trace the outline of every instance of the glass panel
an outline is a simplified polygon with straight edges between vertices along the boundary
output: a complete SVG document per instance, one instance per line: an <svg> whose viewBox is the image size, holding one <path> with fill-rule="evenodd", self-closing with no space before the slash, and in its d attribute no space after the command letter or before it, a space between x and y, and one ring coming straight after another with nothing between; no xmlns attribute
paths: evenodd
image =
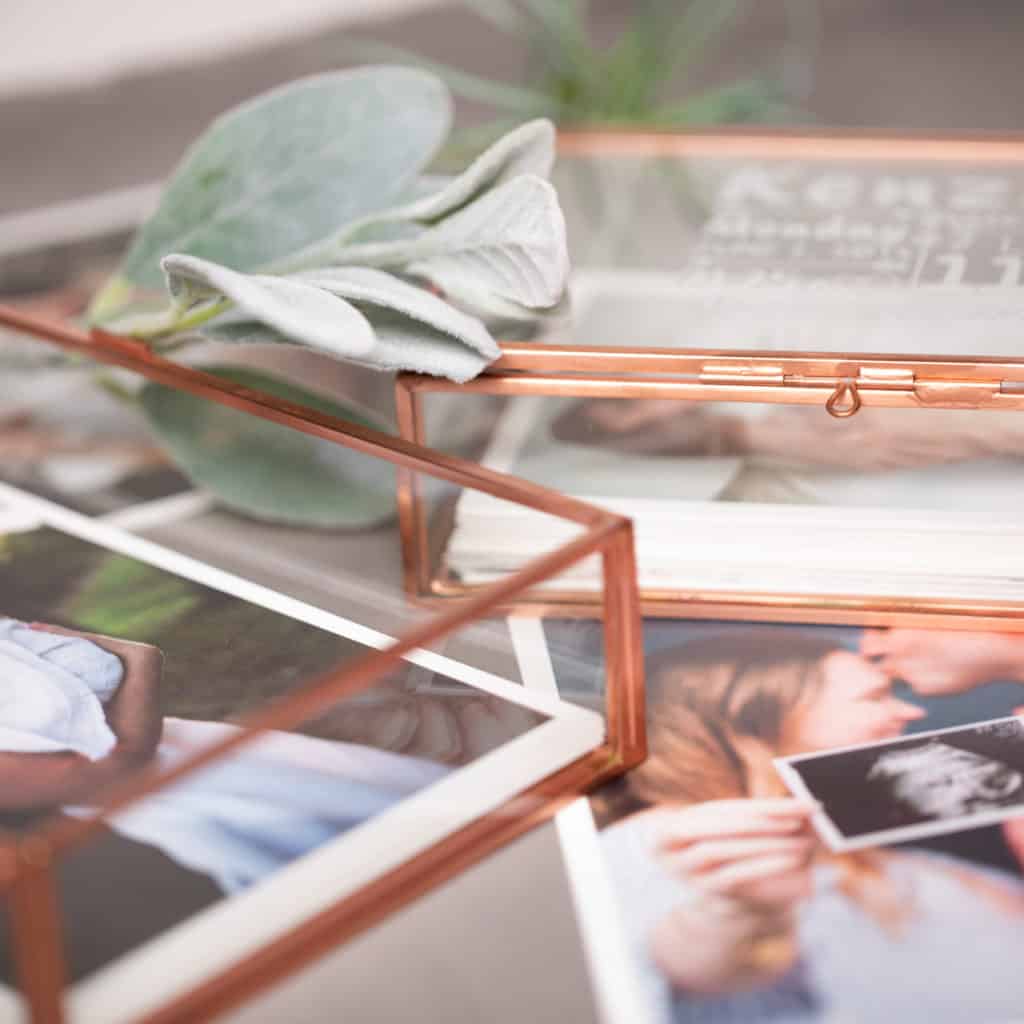
<svg viewBox="0 0 1024 1024"><path fill-rule="evenodd" d="M555 177L567 216L574 269L574 322L553 335L589 345L639 346L1018 357L1015 311L1024 279L1024 172L1018 163L979 160L831 159L824 141L812 158L760 155L754 141L749 153L727 157L704 155L566 155L560 160Z"/></svg>
<svg viewBox="0 0 1024 1024"><path fill-rule="evenodd" d="M463 626L359 691L286 721L270 733L106 819L98 835L57 857L62 924L70 980L106 979L84 997L98 1020L129 991L149 1008L174 998L490 811L602 743L601 724L589 716L565 749L539 737L553 721L551 705L521 687L524 654L540 630L539 621L492 617ZM237 737L240 720L289 705L289 699L327 675L345 671L441 611L410 601L404 587L394 515L394 468L381 460L346 452L350 479L381 487L388 508L361 525L323 529L263 523L224 507L197 511L150 503L119 513L134 534L6 489L0 499L0 656L10 685L37 699L40 713L28 721L29 702L4 724L0 825L23 833L92 814L104 787L129 780L143 768L167 772L213 745ZM427 524L445 520L465 496L459 488L425 478L420 489ZM47 716L46 693L77 693L81 714L62 731ZM194 968L166 972L167 950L184 936L203 956L183 956ZM15 981L10 941L0 937L0 999ZM555 519L545 552L579 536L581 528ZM582 702L603 711L602 696L591 693Z"/></svg>
<svg viewBox="0 0 1024 1024"><path fill-rule="evenodd" d="M510 398L483 457L484 463L634 518L641 586L652 589L887 594L1016 599L1024 596L1020 503L1024 490L1024 415L1003 411L866 408L850 419L835 419L818 406L666 400L529 396ZM548 531L531 510L517 507L504 520L483 495L457 521L447 554L452 570L482 579L520 564L546 542ZM581 585L596 586L598 575L582 566L572 575Z"/></svg>
<svg viewBox="0 0 1024 1024"><path fill-rule="evenodd" d="M392 463L117 373L103 375L129 410L143 411L154 434L195 477L184 492L128 503L99 518L7 485L0 485L0 661L6 658L8 684L30 699L2 702L0 825L25 834L95 813L106 787L133 779L143 768L166 772L218 742L237 737L239 723L259 714L298 708L301 690L357 665L456 606L468 582L448 574L442 557L454 522L479 496L428 474L398 473ZM518 626L496 611L410 653L400 666L350 695L293 714L253 743L104 819L101 835L57 856L64 938L71 981L107 979L83 996L99 1020L129 991L151 1002L123 1013L134 1016L174 998L411 859L601 746L606 735L600 718L537 697L522 688ZM396 486L400 478L418 498L425 557L422 594L411 596L402 555ZM322 357L294 370L293 382L350 402L358 378ZM176 943L182 934L198 936L207 955L181 954L196 971L169 974L155 944ZM551 515L538 555L556 551L585 532L578 524ZM60 723L47 695L77 700L73 721ZM13 982L10 942L0 941L0 982ZM223 366L224 351L203 353L204 365ZM493 499L506 518L518 507L510 499ZM363 387L360 405L372 404L375 394Z"/></svg>

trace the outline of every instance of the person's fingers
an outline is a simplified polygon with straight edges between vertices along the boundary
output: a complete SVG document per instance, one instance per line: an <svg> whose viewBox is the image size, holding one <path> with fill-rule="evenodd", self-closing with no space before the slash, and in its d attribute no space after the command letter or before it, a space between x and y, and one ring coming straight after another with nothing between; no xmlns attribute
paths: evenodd
<svg viewBox="0 0 1024 1024"><path fill-rule="evenodd" d="M1016 858L1022 871L1024 871L1024 818L1018 818L1003 823L1004 835L1008 845Z"/></svg>
<svg viewBox="0 0 1024 1024"><path fill-rule="evenodd" d="M813 801L808 801L789 796L770 798L756 798L744 797L706 802L689 809L711 816L719 810L744 814L760 814L768 816L797 817L806 817L816 806Z"/></svg>
<svg viewBox="0 0 1024 1024"><path fill-rule="evenodd" d="M735 830L743 834L764 829L773 832L799 827L813 809L811 805L793 798L781 798L777 800L761 800L745 799L714 801L666 813L664 821L666 829L681 837L703 838Z"/></svg>
<svg viewBox="0 0 1024 1024"><path fill-rule="evenodd" d="M791 798L782 798L777 800L753 800L717 801L666 814L662 822L659 848L669 849L706 839L764 835L791 835L806 829L808 820L814 810L814 805Z"/></svg>
<svg viewBox="0 0 1024 1024"><path fill-rule="evenodd" d="M860 653L868 657L880 656L888 653L890 648L890 631L883 629L865 629L861 635L860 644Z"/></svg>
<svg viewBox="0 0 1024 1024"><path fill-rule="evenodd" d="M71 629L54 624L41 622L33 622L28 625L33 630L67 636L77 637L82 635L80 631Z"/></svg>
<svg viewBox="0 0 1024 1024"><path fill-rule="evenodd" d="M609 399L607 403L591 410L591 419L611 429L626 430L676 417L685 417L696 411L693 406L673 400L629 400Z"/></svg>
<svg viewBox="0 0 1024 1024"><path fill-rule="evenodd" d="M795 875L808 870L806 856L801 853L780 853L729 863L701 875L695 880L695 884L705 891L721 895L732 895L745 886L791 874Z"/></svg>
<svg viewBox="0 0 1024 1024"><path fill-rule="evenodd" d="M702 841L660 857L662 865L670 872L677 875L687 877L716 869L729 863L772 855L790 854L808 859L815 849L815 840L809 835L790 836L764 836Z"/></svg>

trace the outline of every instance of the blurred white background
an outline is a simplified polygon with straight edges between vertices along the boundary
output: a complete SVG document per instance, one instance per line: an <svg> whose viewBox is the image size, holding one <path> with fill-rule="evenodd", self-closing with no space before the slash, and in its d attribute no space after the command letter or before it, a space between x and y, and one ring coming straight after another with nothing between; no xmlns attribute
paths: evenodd
<svg viewBox="0 0 1024 1024"><path fill-rule="evenodd" d="M441 0L276 0L272 2L248 0L52 0L2 0L2 42L0 46L0 97L94 84L136 72L152 72L222 55L236 54L250 48L300 39L330 27L386 17L438 5Z"/></svg>

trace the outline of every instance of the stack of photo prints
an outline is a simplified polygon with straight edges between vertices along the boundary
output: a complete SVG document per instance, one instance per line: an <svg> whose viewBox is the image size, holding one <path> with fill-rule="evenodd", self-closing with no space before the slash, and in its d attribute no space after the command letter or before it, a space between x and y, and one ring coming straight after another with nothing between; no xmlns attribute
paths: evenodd
<svg viewBox="0 0 1024 1024"><path fill-rule="evenodd" d="M559 813L561 849L600 1020L610 1024L1019 1024L1024 1020L1024 632L817 625L655 619L644 622L649 756L642 764ZM596 621L518 617L501 624L515 656L497 672L440 652L416 652L386 678L289 729L275 731L105 819L100 834L59 860L59 898L74 1022L139 1020L602 744L602 625ZM0 388L0 820L18 835L51 820L92 817L94 789L142 769L169 770L238 732L238 722L393 639L365 624L381 610L358 605L374 581L349 588L347 619L130 532L210 507L163 455L102 403L86 406L79 381L52 376L43 360L31 392ZM843 432L818 409L522 397L508 401L484 462L636 517L641 586L1020 599L1024 590L1020 414L868 409ZM784 258L844 271L812 293L822 315L844 320L878 300L945 323L948 334L922 332L932 351L957 350L980 302L1001 329L985 337L1019 346L1019 169L1001 191L953 168L938 185L932 170L876 167L841 211L825 166L790 162L762 178L721 161L712 174L681 175L703 200L685 282L660 270L580 271L575 312L579 337L616 343L635 329L637 303L680 344L679 323L715 321L729 342L781 347L797 325L815 348L799 275L759 277L749 268ZM553 547L556 526L469 492L460 499L446 562L466 582L494 580ZM0 927L0 1022L21 1020L9 930ZM597 586L593 563L578 568L575 586ZM210 546L229 547L232 525L224 519Z"/></svg>

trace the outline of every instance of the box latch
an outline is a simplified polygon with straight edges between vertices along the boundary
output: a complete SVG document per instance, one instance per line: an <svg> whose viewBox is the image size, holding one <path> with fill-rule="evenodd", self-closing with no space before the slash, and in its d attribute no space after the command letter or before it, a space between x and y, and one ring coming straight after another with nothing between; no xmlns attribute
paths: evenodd
<svg viewBox="0 0 1024 1024"><path fill-rule="evenodd" d="M907 368L875 365L869 366L841 363L827 369L817 365L807 367L808 372L787 372L785 365L758 361L745 362L708 362L701 367L700 382L707 385L753 386L783 388L832 388L824 408L836 418L848 418L859 411L867 394L881 392L901 392L920 405L947 408L977 408L998 404L1001 389L999 381L978 379L918 378L913 370Z"/></svg>

